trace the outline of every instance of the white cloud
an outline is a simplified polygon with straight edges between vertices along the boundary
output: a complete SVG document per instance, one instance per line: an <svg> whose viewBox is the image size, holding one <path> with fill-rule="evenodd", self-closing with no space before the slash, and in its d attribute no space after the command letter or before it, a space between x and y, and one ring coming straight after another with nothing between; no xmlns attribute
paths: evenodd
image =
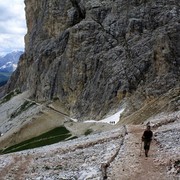
<svg viewBox="0 0 180 180"><path fill-rule="evenodd" d="M3 55L4 55L10 52L18 50L23 50L24 48L24 36L17 34L0 34L0 54Z"/></svg>
<svg viewBox="0 0 180 180"><path fill-rule="evenodd" d="M24 0L0 0L0 55L3 55L12 51L17 50L23 50L24 48L24 36L26 33L25 10L24 12Z"/></svg>

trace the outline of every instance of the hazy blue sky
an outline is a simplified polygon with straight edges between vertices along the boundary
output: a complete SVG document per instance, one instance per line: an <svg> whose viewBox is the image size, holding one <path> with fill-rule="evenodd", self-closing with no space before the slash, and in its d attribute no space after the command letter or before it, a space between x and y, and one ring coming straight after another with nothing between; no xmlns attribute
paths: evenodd
<svg viewBox="0 0 180 180"><path fill-rule="evenodd" d="M24 12L24 0L0 0L0 55L4 55L10 52L18 50L24 50L24 36L26 33L25 10Z"/></svg>

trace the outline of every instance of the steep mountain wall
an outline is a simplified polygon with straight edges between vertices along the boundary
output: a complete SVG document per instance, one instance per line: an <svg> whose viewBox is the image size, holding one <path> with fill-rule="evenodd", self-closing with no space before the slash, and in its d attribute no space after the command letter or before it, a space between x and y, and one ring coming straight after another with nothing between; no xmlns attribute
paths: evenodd
<svg viewBox="0 0 180 180"><path fill-rule="evenodd" d="M69 112L69 114L78 118L99 118L113 109L118 109L125 99L129 99L131 103L128 106L129 113L143 106L147 99L157 97L171 89L180 85L179 79L180 71L180 0L69 0L25 0L28 32L25 38L25 52L20 61L17 70L13 75L6 88L6 92L18 87L23 91L29 89L36 100L42 101L58 99L63 107Z"/></svg>

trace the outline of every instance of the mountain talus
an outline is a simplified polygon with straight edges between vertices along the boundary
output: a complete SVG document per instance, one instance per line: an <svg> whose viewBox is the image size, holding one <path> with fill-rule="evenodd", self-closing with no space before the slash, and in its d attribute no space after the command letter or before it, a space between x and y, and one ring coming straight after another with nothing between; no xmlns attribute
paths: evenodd
<svg viewBox="0 0 180 180"><path fill-rule="evenodd" d="M25 37L25 53L21 58L17 69L6 87L6 93L16 88L20 88L21 91L30 90L32 97L38 101L59 100L61 106L65 108L69 115L80 119L87 118L100 118L112 110L116 110L126 105L126 115L142 107L147 101L158 97L167 92L172 88L179 87L180 63L180 2L177 0L130 0L126 1L120 0L53 0L49 1L45 0L25 0L27 25L28 31Z"/></svg>

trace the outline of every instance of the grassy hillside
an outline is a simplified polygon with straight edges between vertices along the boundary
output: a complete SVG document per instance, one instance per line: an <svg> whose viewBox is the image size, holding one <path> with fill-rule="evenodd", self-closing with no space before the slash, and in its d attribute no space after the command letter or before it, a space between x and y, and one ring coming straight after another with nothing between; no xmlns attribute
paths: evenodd
<svg viewBox="0 0 180 180"><path fill-rule="evenodd" d="M8 153L20 151L28 149L36 148L39 147L56 143L68 139L66 138L70 138L72 136L70 132L63 126L60 126L38 136L27 140L20 143L7 148L3 151L1 149L1 153ZM74 135L72 138L76 138Z"/></svg>

